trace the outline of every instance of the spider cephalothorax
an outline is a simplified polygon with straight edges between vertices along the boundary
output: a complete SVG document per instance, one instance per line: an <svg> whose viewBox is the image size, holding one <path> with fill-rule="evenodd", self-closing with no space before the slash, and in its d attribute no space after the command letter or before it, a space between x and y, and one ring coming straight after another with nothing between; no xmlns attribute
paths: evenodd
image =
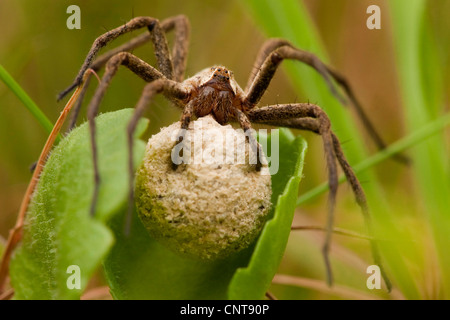
<svg viewBox="0 0 450 320"><path fill-rule="evenodd" d="M160 21L150 17L136 17L125 24L102 35L95 40L73 84L59 95L59 99L73 89L80 86L88 68L98 70L105 66L105 71L98 87L88 106L88 118L90 126L96 186L92 208L94 213L100 179L98 174L94 119L98 112L101 101L110 83L120 66L125 66L148 83L144 88L128 127L130 186L130 204L133 200L133 191L134 175L132 161L133 150L132 137L138 121L154 96L161 93L182 110L180 129L187 129L192 118L211 114L219 124L224 124L230 121L237 121L246 132L252 128L251 122L313 131L322 137L330 187L328 209L327 231L323 251L327 272L327 280L331 285L332 279L331 267L328 256L330 246L333 214L338 184L338 163L345 174L366 219L371 234L371 226L364 191L344 155L338 139L331 129L331 123L326 114L319 106L308 103L296 103L257 107L280 63L287 58L305 63L320 73L333 94L342 101L350 101L357 108L359 115L363 114L349 86L342 76L322 62L312 54L294 47L288 41L281 39L270 39L261 48L244 90L237 84L229 70L221 66L206 69L194 76L183 81L187 57L189 38L189 22L185 16L181 15ZM95 59L99 50L121 35L145 27L147 32ZM153 45L158 65L156 69L129 52L135 48L150 41ZM371 246L376 264L380 267L389 289L390 284L386 277L379 259L376 243L372 240ZM170 52L165 33L173 30L175 33L173 48ZM343 98L337 91L332 80L341 85L347 96ZM260 147L253 135L249 135L249 142L254 146ZM379 146L383 146L381 140L376 136ZM366 125L370 124L366 118L362 118ZM262 166L256 164L256 171ZM79 99L78 110L82 99Z"/></svg>

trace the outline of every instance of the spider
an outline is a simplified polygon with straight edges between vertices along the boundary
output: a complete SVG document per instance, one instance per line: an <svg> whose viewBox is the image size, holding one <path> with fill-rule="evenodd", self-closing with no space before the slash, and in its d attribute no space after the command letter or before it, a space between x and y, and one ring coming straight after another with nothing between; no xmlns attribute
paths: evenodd
<svg viewBox="0 0 450 320"><path fill-rule="evenodd" d="M190 27L187 17L180 15L160 21L151 17L136 17L125 24L101 35L94 42L73 84L59 94L58 101L74 89L81 90L71 121L70 128L74 127L89 80L84 81L86 72L90 69L97 71L105 67L103 76L87 108L87 116L90 128L93 157L95 188L90 212L94 213L100 182L95 138L96 132L95 119L102 100L110 83L120 66L126 67L147 82L136 105L134 114L127 128L127 137L129 152L129 204L133 203L134 191L133 148L132 137L139 120L155 95L162 94L182 111L179 130L187 129L192 118L212 115L219 124L223 125L231 121L238 122L244 131L251 130L253 123L287 127L314 132L322 137L328 173L329 185L328 207L325 239L322 249L326 270L327 283L331 285L333 280L329 256L335 203L338 184L338 163L345 174L363 214L370 234L372 233L368 206L364 192L357 178L345 157L338 139L331 129L330 119L319 106L309 103L297 103L263 106L257 106L281 62L286 59L297 60L310 66L321 74L332 93L342 102L347 102L335 89L332 79L341 85L374 137L380 148L385 146L363 113L349 86L342 76L323 63L313 54L296 48L284 39L270 39L265 42L259 52L245 89L241 88L235 80L232 72L224 66L215 66L208 68L185 80L184 76L187 59ZM112 41L122 35L145 27L148 31L97 58L98 51ZM130 51L148 42L152 42L158 66L154 67L134 55ZM381 263L376 241L371 239L371 249L375 262L380 268L388 290L392 288ZM173 47L170 53L165 33L173 30L175 34ZM261 148L253 135L247 135L249 142L261 153ZM254 170L259 170L262 163L258 161ZM181 135L178 142L184 140Z"/></svg>

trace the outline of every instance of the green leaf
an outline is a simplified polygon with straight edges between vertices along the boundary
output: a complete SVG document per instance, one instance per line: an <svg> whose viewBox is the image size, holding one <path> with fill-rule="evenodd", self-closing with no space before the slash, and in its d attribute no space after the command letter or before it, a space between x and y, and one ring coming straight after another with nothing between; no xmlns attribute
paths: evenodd
<svg viewBox="0 0 450 320"><path fill-rule="evenodd" d="M283 130L281 137L286 141L280 141L280 145L285 145L280 150L280 171L273 177L274 187L272 198L272 202L276 203L274 215L272 219L266 223L251 258L249 265L245 268L238 269L233 278L229 288L229 298L234 300L239 299L259 299L263 298L271 283L281 261L288 239L295 209L299 186L302 175L304 157L306 150L306 142L300 137L294 139L288 130ZM280 183L276 184L275 182L284 182L288 179L287 184Z"/></svg>
<svg viewBox="0 0 450 320"><path fill-rule="evenodd" d="M23 104L30 112L46 131L49 133L52 131L53 125L51 122L34 102L28 95L14 79L6 70L1 64L0 66L0 78L16 96L20 99Z"/></svg>
<svg viewBox="0 0 450 320"><path fill-rule="evenodd" d="M292 214L294 210L305 145L301 138L294 139L288 130L280 130L280 161L278 174L272 176L273 194L272 198L275 204L279 195L284 193L283 198L288 198L279 201L280 209L275 210L274 223L268 223L256 245L257 256L253 257L254 245L226 259L208 262L191 259L177 255L150 237L135 213L130 236L123 236L123 217L117 216L111 221L111 226L117 240L104 264L106 275L113 297L117 299L228 299L230 282L232 281L232 297L237 295L236 290L248 290L252 297L262 298L284 251L292 220ZM240 279L232 280L237 269L246 267L250 262L253 271L265 275L260 280L266 285L256 288L242 288L243 283ZM266 255L261 255L261 251L267 251Z"/></svg>
<svg viewBox="0 0 450 320"><path fill-rule="evenodd" d="M97 208L94 219L89 214L94 185L92 159L88 125L84 124L70 133L52 152L42 173L28 212L24 228L23 240L12 259L10 273L16 299L75 299L79 298L92 274L96 270L114 242L113 235L104 223L114 214L125 206L128 192L128 185L126 127L133 111L131 108L101 115L97 119L97 138L101 183ZM79 267L80 289L68 289L67 282L74 273L67 273L68 267L74 265ZM136 165L141 161L146 145L138 139L135 143L135 156ZM146 127L146 121L141 121L135 135L141 135Z"/></svg>
<svg viewBox="0 0 450 320"><path fill-rule="evenodd" d="M104 263L106 277L109 284L111 293L115 299L225 299L227 286L236 268L246 263L248 252L243 252L225 261L205 262L184 258L174 253L150 237L138 217L136 212L133 216L131 232L127 237L123 233L123 215L114 217L111 226L116 238L116 243Z"/></svg>

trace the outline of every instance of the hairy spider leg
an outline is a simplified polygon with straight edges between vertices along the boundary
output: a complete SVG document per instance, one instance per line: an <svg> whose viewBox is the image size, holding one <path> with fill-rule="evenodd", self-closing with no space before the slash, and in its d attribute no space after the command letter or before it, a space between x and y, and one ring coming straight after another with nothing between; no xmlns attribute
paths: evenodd
<svg viewBox="0 0 450 320"><path fill-rule="evenodd" d="M242 111L236 108L234 108L236 116L237 119L241 127L244 131L246 133L246 137L251 147L255 153L256 155L256 165L255 167L256 171L260 171L262 167L262 162L260 158L263 154L262 148L261 146L256 139L257 138L253 135L252 128L250 121L246 114Z"/></svg>
<svg viewBox="0 0 450 320"><path fill-rule="evenodd" d="M301 118L308 117L317 119L319 123L319 132L322 137L325 156L328 169L329 184L330 188L328 200L328 211L326 229L327 227L326 238L322 250L327 273L327 282L330 286L333 281L331 266L329 259L329 248L330 248L335 204L338 184L338 178L336 160L333 148L333 141L331 135L331 124L325 112L318 106L311 104L294 104L290 105L285 105L271 106L255 109L249 112L249 117L255 121L259 121L280 119Z"/></svg>
<svg viewBox="0 0 450 320"><path fill-rule="evenodd" d="M87 115L89 124L94 171L94 192L90 212L93 216L95 212L100 184L100 177L98 165L98 157L95 137L96 133L95 117L97 116L100 104L113 77L116 73L121 65L125 66L146 81L150 82L161 78L165 78L163 74L142 60L127 52L121 52L110 58L106 66L105 71L100 83L95 92L88 106L88 110Z"/></svg>
<svg viewBox="0 0 450 320"><path fill-rule="evenodd" d="M257 56L255 63L248 79L245 91L249 98L250 102L259 100L262 95L261 91L264 91L267 87L281 61L285 59L292 59L305 63L315 69L324 79L330 91L341 103L346 104L346 99L340 95L331 80L332 77L343 89L347 97L363 124L369 135L380 150L385 149L387 145L373 125L353 91L348 81L342 75L325 64L316 56L309 52L295 48L289 41L282 39L274 38L266 41L262 46ZM397 154L393 158L403 164L409 164L411 159L401 154Z"/></svg>
<svg viewBox="0 0 450 320"><path fill-rule="evenodd" d="M146 27L149 31L158 65L158 69L169 79L173 79L174 75L174 68L164 31L158 19L150 17L135 17L125 24L107 32L100 36L94 41L90 50L77 76L71 86L62 91L58 96L58 100L62 99L66 94L78 86L86 69L90 67L100 49L120 36L129 32ZM185 54L188 41L188 31L178 31L178 36L183 38L181 42L176 44L175 47L176 58L179 63L183 62L186 58ZM167 28L175 26L175 22L169 20ZM178 70L178 76L182 73ZM183 24L186 26L189 24Z"/></svg>
<svg viewBox="0 0 450 320"><path fill-rule="evenodd" d="M346 104L347 102L345 98L339 94L339 93L331 80L331 77L324 63L314 55L309 52L295 48L286 40L276 39L265 43L262 48L257 58L257 63L254 67L250 75L245 92L248 101L252 106L257 104L267 88L275 72L283 60L288 59L296 60L305 63L315 69L324 79L330 91L341 103Z"/></svg>
<svg viewBox="0 0 450 320"><path fill-rule="evenodd" d="M188 130L192 117L194 114L194 100L191 100L191 101L187 103L183 111L180 121L181 123L180 130L177 136L178 137L175 144L176 145L183 142L185 137L186 131ZM171 169L176 170L178 166L179 165L172 161L171 163L173 168ZM180 149L178 156L183 159L183 148Z"/></svg>
<svg viewBox="0 0 450 320"><path fill-rule="evenodd" d="M333 133L328 125L329 121L323 120L328 117L319 107L311 104L296 104L292 105L288 105L270 106L251 110L248 116L252 122L261 123L277 126L289 127L291 128L310 131L322 136L322 140L326 136L324 143L324 150L327 155L327 162L329 171L338 171L331 163L329 159L333 154L337 159L351 187L357 202L361 209L369 236L372 254L374 261L379 267L388 291L391 291L392 285L384 269L376 240L373 236L374 232L365 194L358 180L351 167L346 159L337 136ZM328 257L332 230L332 220L333 210L330 210L335 203L334 199L329 201L329 214L326 229L326 238L323 250L327 268L327 276L329 284L332 279L331 272L331 268ZM332 173L329 178L330 191L329 198L335 198L337 190L337 174ZM328 122L324 126L323 122ZM332 141L330 146L330 136ZM330 170L330 163L332 167Z"/></svg>
<svg viewBox="0 0 450 320"><path fill-rule="evenodd" d="M132 213L134 206L134 189L133 144L133 136L139 120L155 95L161 93L167 97L171 97L180 100L184 100L188 98L189 92L178 82L165 78L161 78L150 83L145 86L138 102L135 107L135 110L131 119L127 127L128 157L129 185L128 210L127 211L125 227L125 233L128 234L130 229ZM184 120L188 123L188 118Z"/></svg>
<svg viewBox="0 0 450 320"><path fill-rule="evenodd" d="M161 27L165 34L173 30L175 34L172 52L173 80L179 81L183 80L186 67L188 48L189 43L190 25L186 16L182 15L175 16L164 19L161 23ZM98 71L104 66L111 57L121 52L129 52L155 39L162 41L161 37L155 38L151 32L145 32L122 45L108 51L92 62L91 69ZM83 89L72 113L70 125L68 130L72 130L75 126L88 85L87 83ZM154 46L155 50L161 47L161 45Z"/></svg>

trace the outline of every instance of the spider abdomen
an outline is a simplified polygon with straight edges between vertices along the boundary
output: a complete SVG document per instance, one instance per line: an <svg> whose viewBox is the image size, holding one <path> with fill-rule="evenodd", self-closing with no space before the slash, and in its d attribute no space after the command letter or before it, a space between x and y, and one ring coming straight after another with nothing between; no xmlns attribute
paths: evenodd
<svg viewBox="0 0 450 320"><path fill-rule="evenodd" d="M234 79L232 72L223 66L215 66L201 71L194 76L182 82L188 89L190 93L189 98L185 103L192 103L193 113L198 118L208 115L212 115L219 124L223 125L236 118L236 109L246 113L246 109L244 106L243 91Z"/></svg>
<svg viewBox="0 0 450 320"><path fill-rule="evenodd" d="M214 83L210 84L208 83L201 87L200 88L197 95L194 99L194 113L196 117L202 117L211 114L219 124L224 125L234 116L233 106L235 102L235 96L230 86L229 91L226 86L218 85Z"/></svg>

